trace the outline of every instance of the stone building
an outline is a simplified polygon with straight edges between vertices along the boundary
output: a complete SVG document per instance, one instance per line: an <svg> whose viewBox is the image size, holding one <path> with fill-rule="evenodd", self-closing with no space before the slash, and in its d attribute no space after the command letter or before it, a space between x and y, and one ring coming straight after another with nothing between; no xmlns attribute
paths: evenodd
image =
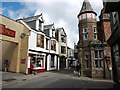
<svg viewBox="0 0 120 90"><path fill-rule="evenodd" d="M78 15L79 24L78 22L79 34L79 40L77 45L78 51L78 56L79 62L81 65L81 74L82 76L97 77L101 78L105 77L106 71L105 72L106 68L105 56L105 50L104 48L106 47L107 43L103 42L106 40L103 40L108 36L104 37L103 38L103 39L102 39L98 37L102 35L99 30L103 31L102 30L102 28L98 26L102 25L99 23L97 23L97 19L96 18L97 14L96 13L93 9L91 5L88 0L84 0L82 7L79 14ZM104 31L103 33L105 33Z"/></svg>
<svg viewBox="0 0 120 90"><path fill-rule="evenodd" d="M104 7L104 11L105 13L109 13L110 15L111 21L110 19L111 25L111 31L112 33L108 40L108 42L111 48L112 62L113 76L113 81L117 83L120 83L120 0L117 0L117 2L110 2L107 0L102 0L104 1L103 5Z"/></svg>
<svg viewBox="0 0 120 90"><path fill-rule="evenodd" d="M102 42L106 43L105 47L104 48L104 57L105 63L104 61L105 65L105 72L104 75L105 73L104 77L107 78L112 78L112 64L111 53L111 49L107 42L107 41L109 38L111 34L111 30L110 19L110 14L106 13L104 13L104 8L103 10L102 8L101 13L99 17L100 22L99 20L97 23L98 31L99 35L98 33L98 39Z"/></svg>

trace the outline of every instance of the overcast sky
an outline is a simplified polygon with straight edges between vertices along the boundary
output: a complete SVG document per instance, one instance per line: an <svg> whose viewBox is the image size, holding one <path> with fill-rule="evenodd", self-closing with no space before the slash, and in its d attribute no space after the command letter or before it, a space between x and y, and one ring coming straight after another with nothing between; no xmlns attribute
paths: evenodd
<svg viewBox="0 0 120 90"><path fill-rule="evenodd" d="M55 28L59 27L63 27L64 28L67 35L67 42L69 47L72 48L74 47L74 43L77 43L79 38L78 35L78 20L77 15L78 15L80 11L82 6L83 0L5 0L3 1L7 3L2 3L2 7L0 9L1 13L6 16L16 20L17 19L24 17L32 16L33 15L37 15L42 13L43 14L43 18L45 22L45 24L49 24L53 23L55 24ZM102 0L89 0L94 10L98 15L99 17L100 13L100 12L103 6ZM10 3L10 2L14 1L14 3Z"/></svg>

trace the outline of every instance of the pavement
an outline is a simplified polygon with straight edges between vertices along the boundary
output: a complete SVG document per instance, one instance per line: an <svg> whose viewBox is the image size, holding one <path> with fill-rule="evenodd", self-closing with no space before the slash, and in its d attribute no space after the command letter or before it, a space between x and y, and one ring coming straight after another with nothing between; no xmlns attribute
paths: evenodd
<svg viewBox="0 0 120 90"><path fill-rule="evenodd" d="M38 77L38 76L42 76L41 77L46 75L50 73L48 72L44 72L36 74L38 75L31 74L27 75L22 73L17 73L9 72L0 72L1 73L2 73L2 85L6 85L12 83L19 82L27 80Z"/></svg>

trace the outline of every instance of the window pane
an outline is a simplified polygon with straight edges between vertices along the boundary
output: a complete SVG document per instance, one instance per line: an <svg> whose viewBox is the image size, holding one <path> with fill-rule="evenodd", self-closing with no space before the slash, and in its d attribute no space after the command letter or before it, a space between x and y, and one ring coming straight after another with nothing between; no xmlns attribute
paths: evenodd
<svg viewBox="0 0 120 90"><path fill-rule="evenodd" d="M51 40L51 50L56 50L56 41L55 40Z"/></svg>
<svg viewBox="0 0 120 90"><path fill-rule="evenodd" d="M99 51L99 58L102 58L103 56L103 51Z"/></svg>
<svg viewBox="0 0 120 90"><path fill-rule="evenodd" d="M66 40L65 36L61 36L61 41L65 43L66 43Z"/></svg>
<svg viewBox="0 0 120 90"><path fill-rule="evenodd" d="M97 34L94 34L94 39L97 40Z"/></svg>
<svg viewBox="0 0 120 90"><path fill-rule="evenodd" d="M61 46L61 53L66 54L66 47L65 46Z"/></svg>
<svg viewBox="0 0 120 90"><path fill-rule="evenodd" d="M37 67L42 67L42 60L39 56L37 59L36 66Z"/></svg>
<svg viewBox="0 0 120 90"><path fill-rule="evenodd" d="M96 27L93 27L93 32L96 33L97 33L97 31Z"/></svg>
<svg viewBox="0 0 120 90"><path fill-rule="evenodd" d="M95 67L98 68L98 60L95 60Z"/></svg>
<svg viewBox="0 0 120 90"><path fill-rule="evenodd" d="M98 51L95 50L94 52L95 56L95 58L98 58Z"/></svg>
<svg viewBox="0 0 120 90"><path fill-rule="evenodd" d="M54 67L54 55L51 55L51 67Z"/></svg>
<svg viewBox="0 0 120 90"><path fill-rule="evenodd" d="M41 46L40 45L40 35L38 33L37 38L37 47Z"/></svg>
<svg viewBox="0 0 120 90"><path fill-rule="evenodd" d="M99 60L99 67L102 68L102 60Z"/></svg>
<svg viewBox="0 0 120 90"><path fill-rule="evenodd" d="M40 47L44 48L44 35L41 35L41 39L40 37L41 40Z"/></svg>
<svg viewBox="0 0 120 90"><path fill-rule="evenodd" d="M49 42L49 39L46 38L46 49L49 49L49 44L48 46Z"/></svg>

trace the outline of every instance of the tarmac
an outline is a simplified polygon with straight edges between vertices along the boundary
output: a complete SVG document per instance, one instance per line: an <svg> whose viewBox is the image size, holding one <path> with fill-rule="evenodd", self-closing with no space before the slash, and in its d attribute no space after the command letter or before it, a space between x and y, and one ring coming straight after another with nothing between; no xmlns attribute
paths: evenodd
<svg viewBox="0 0 120 90"><path fill-rule="evenodd" d="M19 82L31 79L35 78L39 76L40 77L42 77L46 75L50 75L50 73L59 73L68 74L72 73L72 70L68 69L67 70L59 71L53 71L47 72L37 73L36 75L32 74L27 75L22 73L18 73L8 72L0 71L0 76L2 76L2 80L0 77L1 80L0 81L0 86L12 83ZM80 77L80 79L85 80L95 80L93 81L98 80L108 82L113 82L113 80L112 79L108 80L104 79L94 79L96 78L92 79L94 78L84 77ZM115 86L116 88L116 83ZM117 87L119 86L118 84Z"/></svg>

